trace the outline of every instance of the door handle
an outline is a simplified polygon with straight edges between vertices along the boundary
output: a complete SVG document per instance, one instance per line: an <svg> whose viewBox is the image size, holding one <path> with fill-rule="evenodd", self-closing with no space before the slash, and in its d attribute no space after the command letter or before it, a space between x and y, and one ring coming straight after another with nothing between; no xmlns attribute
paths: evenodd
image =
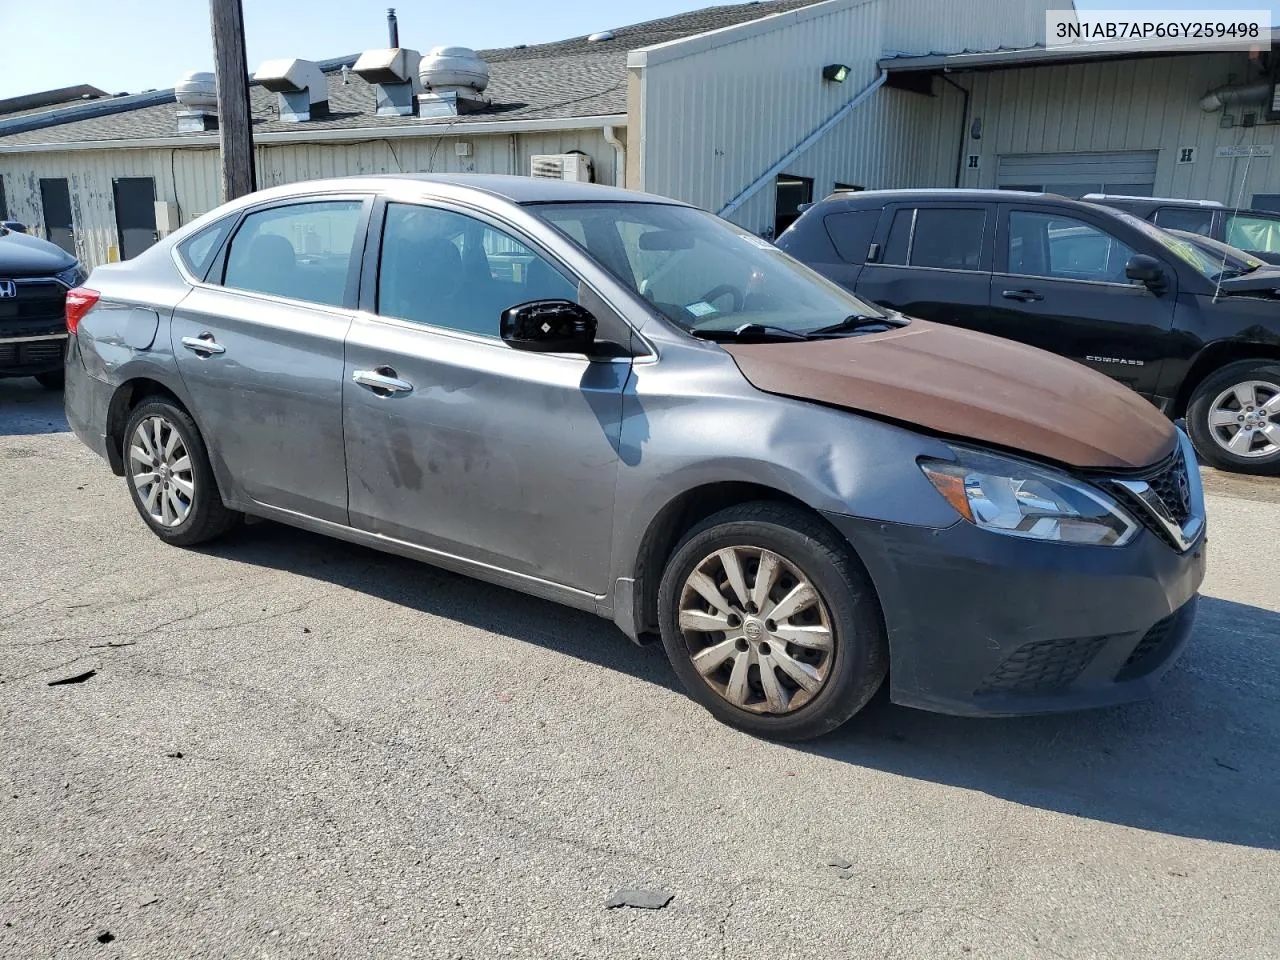
<svg viewBox="0 0 1280 960"><path fill-rule="evenodd" d="M414 388L411 383L396 377L394 369L385 366L372 370L357 370L352 375L352 380L356 383L369 389L376 394L383 397L411 392Z"/></svg>
<svg viewBox="0 0 1280 960"><path fill-rule="evenodd" d="M1045 298L1031 289L1022 289L1020 290L1004 290L1001 295L1005 298L1025 302L1041 301Z"/></svg>
<svg viewBox="0 0 1280 960"><path fill-rule="evenodd" d="M204 356L224 354L226 348L215 341L213 334L206 332L196 337L182 337L182 345L186 348Z"/></svg>

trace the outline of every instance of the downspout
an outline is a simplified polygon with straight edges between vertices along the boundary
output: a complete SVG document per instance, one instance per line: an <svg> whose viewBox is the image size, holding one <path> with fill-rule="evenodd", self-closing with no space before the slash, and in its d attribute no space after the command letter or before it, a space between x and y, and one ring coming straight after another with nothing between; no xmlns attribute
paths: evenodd
<svg viewBox="0 0 1280 960"><path fill-rule="evenodd" d="M726 217L741 207L746 201L791 164L796 159L885 83L889 71L882 69L874 81L841 107L818 127L801 141L789 152L752 182L717 212L719 216Z"/></svg>
<svg viewBox="0 0 1280 960"><path fill-rule="evenodd" d="M961 180L965 150L965 139L968 121L970 104L970 90L954 82L945 72L940 74L943 80L963 94L963 100L962 117L958 143L953 186L958 189L961 185Z"/></svg>
<svg viewBox="0 0 1280 960"><path fill-rule="evenodd" d="M615 136L615 128L611 123L602 127L604 141L613 148L615 155L615 169L614 184L619 187L624 187L626 182L626 148L622 141Z"/></svg>

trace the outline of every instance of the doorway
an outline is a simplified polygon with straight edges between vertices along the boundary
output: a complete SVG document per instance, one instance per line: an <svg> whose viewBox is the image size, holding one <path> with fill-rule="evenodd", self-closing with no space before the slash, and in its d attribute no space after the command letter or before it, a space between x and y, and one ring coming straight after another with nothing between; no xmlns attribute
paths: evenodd
<svg viewBox="0 0 1280 960"><path fill-rule="evenodd" d="M800 216L802 205L812 203L814 179L780 174L776 179L775 192L775 214L774 237L778 236Z"/></svg>
<svg viewBox="0 0 1280 960"><path fill-rule="evenodd" d="M71 255L76 256L73 227L72 212L67 178L42 178L39 182L46 239L60 247Z"/></svg>
<svg viewBox="0 0 1280 960"><path fill-rule="evenodd" d="M121 260L127 260L136 256L158 241L155 216L155 196L154 179L149 177L113 178L113 192L116 222Z"/></svg>

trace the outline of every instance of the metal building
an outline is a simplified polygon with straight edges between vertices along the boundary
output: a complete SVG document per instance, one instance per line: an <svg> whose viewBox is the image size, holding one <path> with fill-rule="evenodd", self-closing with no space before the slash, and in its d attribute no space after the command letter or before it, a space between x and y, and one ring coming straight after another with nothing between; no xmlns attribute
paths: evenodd
<svg viewBox="0 0 1280 960"><path fill-rule="evenodd" d="M690 201L770 237L786 226L802 204L836 190L921 186L1016 186L1067 192L1155 193L1267 206L1280 198L1280 162L1275 161L1274 65L1266 54L1087 55L1043 48L1046 10L1070 7L1070 0L773 0L707 9L550 44L481 51L486 83L473 84L451 49L428 55L456 84L422 84L415 51L394 49L309 65L304 60L265 63L251 92L258 183L263 186L323 176L425 170L592 178ZM92 263L133 255L159 235L218 205L217 132L201 109L201 80L190 77L174 89L0 115L0 215L22 220Z"/></svg>

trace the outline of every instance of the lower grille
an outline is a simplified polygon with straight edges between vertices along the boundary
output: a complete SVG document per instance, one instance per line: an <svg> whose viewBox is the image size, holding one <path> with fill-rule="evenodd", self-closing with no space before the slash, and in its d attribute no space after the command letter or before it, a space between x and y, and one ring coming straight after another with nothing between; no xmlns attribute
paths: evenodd
<svg viewBox="0 0 1280 960"><path fill-rule="evenodd" d="M1118 681L1133 679L1153 669L1163 658L1164 650L1180 611L1178 611L1159 621L1149 629L1132 651L1116 677Z"/></svg>
<svg viewBox="0 0 1280 960"><path fill-rule="evenodd" d="M1104 636L1037 641L1020 646L994 670L978 690L976 694L1005 693L1046 693L1066 687L1076 679L1108 639Z"/></svg>
<svg viewBox="0 0 1280 960"><path fill-rule="evenodd" d="M62 339L53 340L5 344L0 342L0 368L9 368L46 367L56 365L62 361L66 341Z"/></svg>

